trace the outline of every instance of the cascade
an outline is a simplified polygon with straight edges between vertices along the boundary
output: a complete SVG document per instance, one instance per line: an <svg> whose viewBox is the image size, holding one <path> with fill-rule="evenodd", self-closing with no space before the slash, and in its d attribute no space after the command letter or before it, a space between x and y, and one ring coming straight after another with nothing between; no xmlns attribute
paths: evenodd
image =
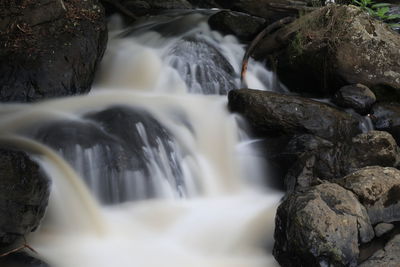
<svg viewBox="0 0 400 267"><path fill-rule="evenodd" d="M209 28L206 22L207 14L189 12L178 15L174 13L149 19L132 28L122 30L119 18L114 18L110 25L110 42L93 90L89 95L50 100L33 104L7 104L0 108L0 142L9 142L32 153L53 182L51 197L47 213L41 227L29 241L43 259L55 267L166 266L249 267L276 266L271 251L275 211L282 194L266 185L268 175L247 133L245 123L227 110L226 92L238 87L241 60L245 47L232 36L223 36ZM249 66L247 82L252 89L273 90L273 75L260 64L253 61Z"/></svg>

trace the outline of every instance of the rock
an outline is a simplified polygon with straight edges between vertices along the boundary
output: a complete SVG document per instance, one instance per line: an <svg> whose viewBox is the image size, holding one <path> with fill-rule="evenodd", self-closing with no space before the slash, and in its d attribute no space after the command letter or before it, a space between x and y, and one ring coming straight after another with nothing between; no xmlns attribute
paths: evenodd
<svg viewBox="0 0 400 267"><path fill-rule="evenodd" d="M158 13L161 11L175 9L189 9L193 8L189 2L185 0L145 0L147 1L141 0L124 0L120 2L127 10L131 11L134 15L141 16Z"/></svg>
<svg viewBox="0 0 400 267"><path fill-rule="evenodd" d="M29 158L26 153L19 151L7 149L0 149L0 242L0 247L12 244L16 239L33 231L37 228L44 214L47 204L49 196L49 181L42 173L39 166Z"/></svg>
<svg viewBox="0 0 400 267"><path fill-rule="evenodd" d="M250 124L258 133L267 135L272 134L288 133L292 134L307 133L332 141L350 138L360 132L359 127L359 120L350 114L338 110L326 104L305 98L265 91L246 89L234 90L229 92L229 106L232 111L237 112L246 118Z"/></svg>
<svg viewBox="0 0 400 267"><path fill-rule="evenodd" d="M297 145L297 160L289 170L285 178L285 185L287 190L291 191L304 189L318 182L318 179L331 181L338 179L359 169L367 166L376 165L387 167L391 167L398 166L400 155L399 149L393 137L388 132L373 131L358 135L349 142L343 143L333 143L313 137L306 145ZM289 154L291 144L300 142L302 140L297 137L290 141L288 146L282 154L285 155Z"/></svg>
<svg viewBox="0 0 400 267"><path fill-rule="evenodd" d="M27 253L22 252L18 252L9 255L5 257L0 257L0 266L7 267L48 267L50 266L46 263L27 254Z"/></svg>
<svg viewBox="0 0 400 267"><path fill-rule="evenodd" d="M371 118L374 125L376 129L389 132L393 135L398 144L400 144L400 104L392 103L379 103L374 105L371 114Z"/></svg>
<svg viewBox="0 0 400 267"><path fill-rule="evenodd" d="M220 11L210 17L208 22L211 28L224 34L231 34L235 36L239 39L245 41L249 41L253 40L256 35L262 30L265 23L264 19L248 15L244 13L239 12L227 11Z"/></svg>
<svg viewBox="0 0 400 267"><path fill-rule="evenodd" d="M282 82L288 86L292 91L305 92L317 96L332 95L344 85L361 83L367 86L373 91L396 92L400 94L400 52L398 48L400 44L400 35L390 29L388 25L371 17L368 13L357 7L351 5L347 6L329 5L302 16L297 20L264 39L260 44L255 54L257 58L265 59L276 51L277 69L278 75Z"/></svg>
<svg viewBox="0 0 400 267"><path fill-rule="evenodd" d="M89 91L94 77L94 73L106 47L107 36L106 25L103 8L96 0L81 1L75 0L62 1L54 0L42 0L38 1L4 1L0 5L0 24L3 29L0 33L0 74L0 101L7 102L13 101L22 102L28 102L47 98L85 93Z"/></svg>
<svg viewBox="0 0 400 267"><path fill-rule="evenodd" d="M29 130L31 136L57 151L74 169L80 176L84 178L94 196L103 204L114 204L128 201L145 199L164 196L158 189L158 177L164 177L171 186L175 186L177 192L186 195L189 190L183 179L183 167L181 163L181 150L175 146L176 141L172 133L150 113L139 108L133 108L126 106L112 106L103 110L99 110L83 115L85 122L73 120L52 121ZM177 116L182 115L177 111ZM152 162L151 167L147 162ZM158 173L153 173L156 168ZM131 190L126 190L127 186Z"/></svg>
<svg viewBox="0 0 400 267"><path fill-rule="evenodd" d="M398 267L400 262L400 235L397 235L385 245L385 247L377 252L371 257L366 261L359 265L359 267L376 267L380 266L389 267Z"/></svg>
<svg viewBox="0 0 400 267"><path fill-rule="evenodd" d="M363 167L376 165L386 167L397 167L400 159L399 148L394 139L389 133L382 131L372 131L370 132L358 135L352 139L351 143L345 152L346 160L346 172L349 173Z"/></svg>
<svg viewBox="0 0 400 267"><path fill-rule="evenodd" d="M188 37L184 38L175 44L169 51L169 59L170 65L180 73L184 80L188 88L191 93L213 94L227 94L228 91L236 87L235 79L237 78L233 67L230 63L213 43L208 41L200 36L193 37ZM193 72L197 75L192 75Z"/></svg>
<svg viewBox="0 0 400 267"><path fill-rule="evenodd" d="M352 192L344 189L336 184L326 183L313 187L302 193L298 193L290 194L279 207L276 218L274 256L282 266L357 266L357 261L359 253L359 242L364 243L369 241L373 238L374 233L365 209L359 202Z"/></svg>
<svg viewBox="0 0 400 267"><path fill-rule="evenodd" d="M390 231L394 228L394 226L393 224L385 223L381 223L377 225L376 225L374 229L375 233L376 236L379 237Z"/></svg>
<svg viewBox="0 0 400 267"><path fill-rule="evenodd" d="M400 220L400 171L394 168L386 167L373 166L361 169L345 177L338 182L345 188L356 194L360 201L366 208L372 224L383 223L381 222L388 223L394 222Z"/></svg>
<svg viewBox="0 0 400 267"><path fill-rule="evenodd" d="M364 115L368 113L373 104L376 102L376 98L373 92L367 87L361 84L357 84L355 85L350 85L342 87L335 95L333 101L338 105L345 108L352 108L359 113Z"/></svg>

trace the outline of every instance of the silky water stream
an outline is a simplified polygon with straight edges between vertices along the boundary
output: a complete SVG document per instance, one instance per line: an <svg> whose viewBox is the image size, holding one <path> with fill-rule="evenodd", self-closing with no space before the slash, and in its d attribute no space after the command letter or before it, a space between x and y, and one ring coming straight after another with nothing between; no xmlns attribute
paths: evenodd
<svg viewBox="0 0 400 267"><path fill-rule="evenodd" d="M231 36L224 36L210 30L206 22L207 14L186 13L181 15L169 14L145 21L130 29L122 31L117 18L110 23L110 41L93 90L89 95L52 100L34 104L4 104L0 111L0 141L29 151L52 180L52 189L48 210L39 230L30 237L29 244L37 250L40 256L54 267L154 267L158 266L189 267L258 267L277 266L271 254L272 247L275 210L282 194L268 187L267 165L257 154L240 119L228 112L226 94L228 90L239 87L239 76L241 59L244 53L244 46ZM248 86L264 90L272 90L274 86L272 74L253 61L248 72Z"/></svg>

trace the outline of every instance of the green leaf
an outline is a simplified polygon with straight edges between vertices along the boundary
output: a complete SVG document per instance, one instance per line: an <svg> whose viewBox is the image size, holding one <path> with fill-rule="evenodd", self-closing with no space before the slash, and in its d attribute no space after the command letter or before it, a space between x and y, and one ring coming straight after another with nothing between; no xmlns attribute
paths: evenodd
<svg viewBox="0 0 400 267"><path fill-rule="evenodd" d="M392 14L394 15L389 15L387 16L387 20L400 19L400 15L398 14Z"/></svg>
<svg viewBox="0 0 400 267"><path fill-rule="evenodd" d="M373 4L371 7L375 9L380 8L386 7L390 7L390 4L386 3L379 3L377 4Z"/></svg>
<svg viewBox="0 0 400 267"><path fill-rule="evenodd" d="M400 28L400 24L396 23L392 24L388 24L393 28Z"/></svg>

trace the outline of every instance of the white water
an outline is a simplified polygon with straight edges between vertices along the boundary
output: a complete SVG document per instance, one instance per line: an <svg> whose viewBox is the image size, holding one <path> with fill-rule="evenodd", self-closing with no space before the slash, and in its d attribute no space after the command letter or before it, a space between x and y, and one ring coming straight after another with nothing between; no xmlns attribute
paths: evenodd
<svg viewBox="0 0 400 267"><path fill-rule="evenodd" d="M237 85L243 46L232 37L224 37L209 30L202 16L196 15L183 19L196 25L177 37L163 37L158 33L148 31L128 38L111 40L96 86L90 95L49 101L31 105L6 105L0 109L0 140L13 143L31 152L54 182L48 211L40 230L28 242L36 249L41 257L55 267L127 267L131 266L150 267L162 266L181 267L193 266L222 267L256 267L276 266L271 250L275 211L281 194L265 187L264 182L267 178L254 151L248 146L245 132L237 126L235 117L226 110L226 96L191 94L187 92L214 94L223 91L225 80ZM218 63L205 59L189 64L190 70L200 72L197 76L184 67L173 66L174 55L168 54L181 38L189 35L197 37L214 46L235 70L231 78L221 71L216 77L210 75L217 72ZM97 114L117 105L136 110L133 116L147 114L151 117L148 124L137 122L134 126L115 124L107 129L106 123L115 123L116 117L110 122L95 120ZM99 144L88 147L83 144L61 146L66 138L52 140L48 130L66 127L71 135L71 142L79 141L81 128L89 126L97 134L86 142L101 140ZM248 75L249 88L272 89L272 75L255 62ZM141 144L138 151L126 148L132 143L126 143L119 137L136 132L137 136L132 142ZM72 164L76 172L63 159L46 146L26 138L19 138L16 134L26 136L51 145ZM129 165L134 155L141 155L145 167L137 169ZM101 205L90 195L89 190L100 200L115 203L110 206ZM127 162L128 170L110 164L116 158L116 163ZM121 154L106 154L116 147ZM207 91L201 85L210 80L215 81L206 85ZM103 190L107 185L113 188L111 192ZM166 136L170 139L165 143L161 138ZM154 193L145 194L150 187ZM46 134L39 134L44 128ZM81 178L77 172L86 175ZM191 54L196 48L190 47ZM100 181L99 176L108 181ZM82 184L83 179L89 188Z"/></svg>

